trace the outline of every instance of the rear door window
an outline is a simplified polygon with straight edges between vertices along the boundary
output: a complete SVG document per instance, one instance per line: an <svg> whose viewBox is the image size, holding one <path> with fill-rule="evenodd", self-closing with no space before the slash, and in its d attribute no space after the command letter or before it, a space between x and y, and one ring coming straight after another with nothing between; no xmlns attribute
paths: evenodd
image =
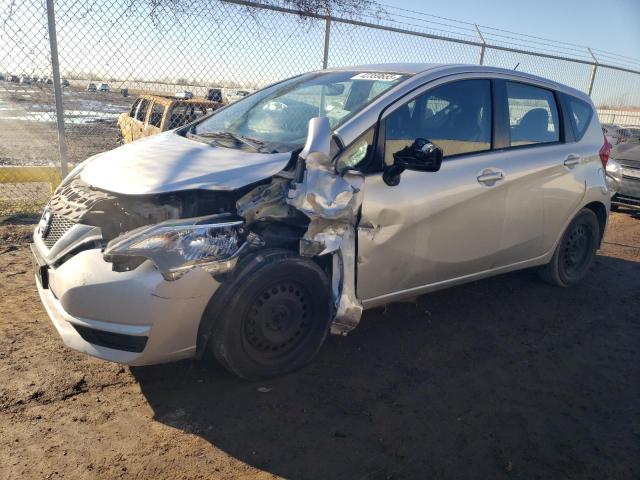
<svg viewBox="0 0 640 480"><path fill-rule="evenodd" d="M588 103L573 97L569 97L568 103L570 112L570 116L572 121L575 135L577 140L580 140L584 135L589 125L593 115L593 110L590 104Z"/></svg>
<svg viewBox="0 0 640 480"><path fill-rule="evenodd" d="M445 157L462 154L480 152L490 150L492 134L491 89L490 80L481 79L452 82L432 89L400 107L387 117L385 137L385 163L389 164L393 162L392 154L409 145L418 138L427 139L442 149Z"/></svg>
<svg viewBox="0 0 640 480"><path fill-rule="evenodd" d="M136 120L143 122L145 121L147 111L149 103L149 101L145 99L142 99L139 105L138 109L136 113Z"/></svg>
<svg viewBox="0 0 640 480"><path fill-rule="evenodd" d="M508 102L510 135L510 146L520 146L536 144L558 142L560 138L560 133L558 111L553 91L525 84L512 82L506 82L506 86Z"/></svg>

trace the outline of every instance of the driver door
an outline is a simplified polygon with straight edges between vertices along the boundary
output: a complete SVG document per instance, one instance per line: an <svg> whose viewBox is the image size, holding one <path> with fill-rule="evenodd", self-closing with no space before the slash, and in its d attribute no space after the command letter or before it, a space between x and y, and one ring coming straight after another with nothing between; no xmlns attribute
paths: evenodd
<svg viewBox="0 0 640 480"><path fill-rule="evenodd" d="M428 286L435 286L491 269L499 246L502 225L505 217L505 190L499 187L499 181L490 181L498 174L491 149L492 137L492 100L490 79L468 79L448 82L420 91L410 98L393 105L381 122L378 148L384 149L381 156L387 166L393 162L393 154L419 138L429 139L443 150L444 157L440 171L433 173L406 170L397 186L388 186L381 173L366 175L361 218L358 229L358 297L364 301L392 300L395 292L401 295L423 292Z"/></svg>

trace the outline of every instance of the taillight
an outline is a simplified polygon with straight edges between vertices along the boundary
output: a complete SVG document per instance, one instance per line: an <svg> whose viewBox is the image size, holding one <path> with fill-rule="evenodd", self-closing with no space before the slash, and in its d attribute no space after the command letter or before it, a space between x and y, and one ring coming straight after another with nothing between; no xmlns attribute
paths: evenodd
<svg viewBox="0 0 640 480"><path fill-rule="evenodd" d="M605 170L609 159L612 146L611 145L605 135L604 138L604 143L600 150L599 151L599 156L602 164Z"/></svg>

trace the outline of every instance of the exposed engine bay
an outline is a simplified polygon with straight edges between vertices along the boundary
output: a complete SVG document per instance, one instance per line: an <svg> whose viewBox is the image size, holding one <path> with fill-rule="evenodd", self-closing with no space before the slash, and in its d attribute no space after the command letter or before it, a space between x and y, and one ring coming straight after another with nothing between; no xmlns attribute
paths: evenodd
<svg viewBox="0 0 640 480"><path fill-rule="evenodd" d="M172 221L182 224L184 220L220 217L220 221L242 224L236 242L244 241L237 255L258 249L275 247L298 251L301 256L317 259L326 269L331 278L335 310L331 333L346 334L358 324L362 311L362 305L356 296L355 283L356 253L356 234L355 227L362 200L363 177L357 173L337 174L331 158L331 131L326 119L318 118L310 121L308 142L304 148L283 171L269 179L233 191L190 190L150 195L127 195L115 194L92 187L83 181L79 175L66 181L56 191L48 207L51 213L76 223L100 227L102 234L102 247L106 249L105 260L112 262L115 271L127 271L135 268L146 258L133 256L127 257L109 253L112 244L121 242L135 230L147 226L161 226ZM228 263L227 268L233 268L235 264Z"/></svg>

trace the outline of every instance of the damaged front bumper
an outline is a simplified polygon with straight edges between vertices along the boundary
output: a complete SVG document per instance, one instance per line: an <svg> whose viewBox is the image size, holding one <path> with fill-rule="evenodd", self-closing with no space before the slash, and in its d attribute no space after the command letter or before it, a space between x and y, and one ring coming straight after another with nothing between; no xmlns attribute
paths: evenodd
<svg viewBox="0 0 640 480"><path fill-rule="evenodd" d="M202 269L194 269L176 281L167 282L150 261L146 261L136 269L129 272L114 272L110 263L103 260L101 249L90 249L79 253L56 268L47 268L47 283L37 279L38 293L56 329L67 346L73 349L105 360L132 365L143 365L173 361L194 356L196 352L196 343L199 324L206 305L219 286L215 279Z"/></svg>

